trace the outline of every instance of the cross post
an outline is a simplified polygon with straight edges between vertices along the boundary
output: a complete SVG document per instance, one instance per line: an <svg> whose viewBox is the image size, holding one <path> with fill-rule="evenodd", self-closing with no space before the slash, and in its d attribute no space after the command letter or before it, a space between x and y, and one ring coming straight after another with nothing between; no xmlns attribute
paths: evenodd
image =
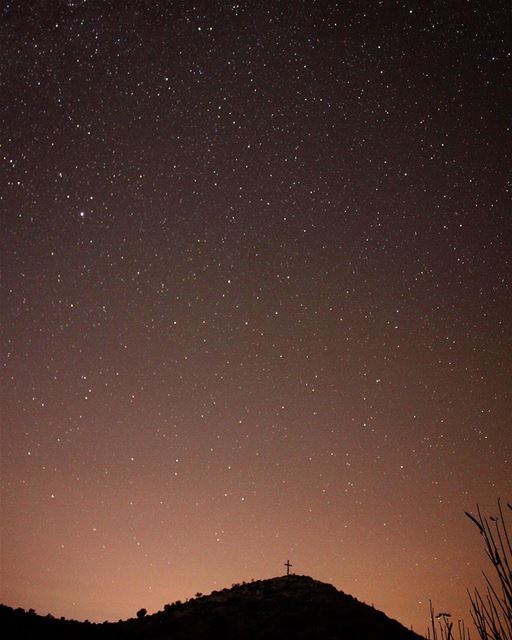
<svg viewBox="0 0 512 640"><path fill-rule="evenodd" d="M285 575L289 576L290 574L290 567L293 566L289 561L288 559L284 566L286 566L287 570L287 574Z"/></svg>

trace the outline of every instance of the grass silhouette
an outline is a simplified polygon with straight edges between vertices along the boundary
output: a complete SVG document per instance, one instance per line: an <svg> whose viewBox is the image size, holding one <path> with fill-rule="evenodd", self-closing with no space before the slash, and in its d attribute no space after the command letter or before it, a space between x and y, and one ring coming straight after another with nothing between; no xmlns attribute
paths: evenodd
<svg viewBox="0 0 512 640"><path fill-rule="evenodd" d="M510 529L500 499L498 499L498 516L483 516L478 504L475 516L466 511L465 514L476 527L483 539L486 554L491 563L493 570L491 576L483 572L486 585L485 593L476 588L472 592L468 590L471 607L471 617L480 640L512 640L512 549ZM459 620L455 630L450 614L445 612L436 613L430 601L430 627L427 632L427 637L431 640L471 640L470 632L464 622ZM512 512L512 505L507 503L508 510Z"/></svg>
<svg viewBox="0 0 512 640"><path fill-rule="evenodd" d="M482 640L512 640L512 547L509 529L500 500L498 500L498 516L483 517L477 505L477 517L466 512L467 517L474 523L483 538L486 553L493 567L494 581L484 572L486 587L485 593L476 588L473 592L469 592L472 619ZM508 510L512 512L512 505L507 503Z"/></svg>

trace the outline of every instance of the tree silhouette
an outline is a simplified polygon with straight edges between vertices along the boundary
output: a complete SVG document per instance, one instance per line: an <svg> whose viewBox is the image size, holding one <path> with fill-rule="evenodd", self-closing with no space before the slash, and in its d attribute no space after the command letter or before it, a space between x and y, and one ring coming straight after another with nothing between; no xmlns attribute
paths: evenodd
<svg viewBox="0 0 512 640"><path fill-rule="evenodd" d="M146 616L147 612L148 611L144 608L142 608L138 611L137 612L137 618L141 620L142 619Z"/></svg>

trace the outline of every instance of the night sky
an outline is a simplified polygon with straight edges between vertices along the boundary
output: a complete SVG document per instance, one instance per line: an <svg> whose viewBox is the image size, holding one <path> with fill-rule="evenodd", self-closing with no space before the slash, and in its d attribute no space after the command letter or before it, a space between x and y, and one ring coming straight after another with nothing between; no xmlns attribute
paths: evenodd
<svg viewBox="0 0 512 640"><path fill-rule="evenodd" d="M466 588L478 583L486 561L478 533L463 510L495 512L497 498L512 496L512 355L511 6L508 1L205 1L20 0L4 2L1 15L0 202L2 213L2 602L77 619L116 620L238 582L283 575L288 557L295 571L330 583L424 633L428 627L428 598L455 617L469 618Z"/></svg>

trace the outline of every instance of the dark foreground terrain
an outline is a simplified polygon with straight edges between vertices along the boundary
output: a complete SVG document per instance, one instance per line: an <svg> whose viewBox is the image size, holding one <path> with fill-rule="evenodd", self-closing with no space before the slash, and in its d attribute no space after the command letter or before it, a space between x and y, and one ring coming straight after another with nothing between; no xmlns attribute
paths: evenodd
<svg viewBox="0 0 512 640"><path fill-rule="evenodd" d="M319 640L418 640L420 637L383 613L337 590L333 586L316 581L309 577L293 575L238 585L204 596L199 596L185 603L176 603L164 606L164 610L151 615L119 622L97 624L58 619L0 605L0 629L4 638L20 640L100 639L147 640L264 640L314 639Z"/></svg>

